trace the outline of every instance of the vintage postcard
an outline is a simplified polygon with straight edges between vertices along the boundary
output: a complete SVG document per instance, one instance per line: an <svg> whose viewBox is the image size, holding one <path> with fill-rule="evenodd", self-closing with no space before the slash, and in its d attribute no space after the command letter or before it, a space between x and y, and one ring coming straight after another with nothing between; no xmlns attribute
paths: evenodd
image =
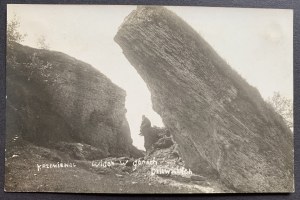
<svg viewBox="0 0 300 200"><path fill-rule="evenodd" d="M54 5L8 4L7 10L6 103L5 192L119 193L260 193L264 192L285 193L294 192L293 97L293 10L207 7L107 5Z"/></svg>

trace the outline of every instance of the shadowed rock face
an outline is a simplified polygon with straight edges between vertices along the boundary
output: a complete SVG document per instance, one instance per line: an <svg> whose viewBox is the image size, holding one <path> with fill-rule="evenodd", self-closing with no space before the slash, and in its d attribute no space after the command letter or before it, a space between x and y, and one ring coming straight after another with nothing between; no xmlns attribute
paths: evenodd
<svg viewBox="0 0 300 200"><path fill-rule="evenodd" d="M15 44L8 48L7 57L7 140L17 134L26 140L42 146L52 146L59 141L84 143L96 147L101 150L103 157L110 156L129 155L132 150L137 150L131 145L132 141L128 124L124 114L126 113L125 104L126 92L114 84L102 74L91 66L62 53L51 51L34 49L17 44Z"/></svg>
<svg viewBox="0 0 300 200"><path fill-rule="evenodd" d="M237 191L258 192L274 191L279 192L294 191L293 178L293 140L291 132L280 117L266 104L256 89L251 86L223 61L209 45L186 23L173 13L162 7L139 7L125 19L114 39L121 46L124 54L145 81L150 91L154 110L162 117L164 123L173 135L175 140L179 145L181 154L188 167L195 172L204 174L208 176L220 178L224 183Z"/></svg>

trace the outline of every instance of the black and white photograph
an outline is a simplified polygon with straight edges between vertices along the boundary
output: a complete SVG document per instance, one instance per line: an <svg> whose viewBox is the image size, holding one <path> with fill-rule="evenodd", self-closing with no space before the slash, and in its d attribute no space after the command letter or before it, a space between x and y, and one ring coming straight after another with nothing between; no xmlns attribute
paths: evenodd
<svg viewBox="0 0 300 200"><path fill-rule="evenodd" d="M5 192L109 193L137 194L168 193L295 193L294 178L293 63L293 9L208 7L193 6L127 5L7 4L6 54L5 187Z"/></svg>

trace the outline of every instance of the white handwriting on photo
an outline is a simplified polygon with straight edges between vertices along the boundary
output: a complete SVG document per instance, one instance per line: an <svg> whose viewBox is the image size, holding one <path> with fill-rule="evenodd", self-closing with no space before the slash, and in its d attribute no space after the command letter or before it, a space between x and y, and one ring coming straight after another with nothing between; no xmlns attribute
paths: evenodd
<svg viewBox="0 0 300 200"><path fill-rule="evenodd" d="M67 168L72 168L76 167L76 164L74 163L62 163L58 162L56 163L52 163L36 164L37 166L37 171L41 171L43 169L52 169Z"/></svg>
<svg viewBox="0 0 300 200"><path fill-rule="evenodd" d="M134 171L136 170L138 166L143 166L141 165L147 166L151 166L150 171L149 170L150 175L164 174L168 174L185 175L192 175L192 171L181 166L178 166L174 167L175 162L169 162L169 164L173 164L173 167L171 167L159 165L159 164L154 158L151 160L139 160L141 159L134 160L132 164L133 170ZM99 160L97 161L92 161L92 165L93 167L102 168L109 168L115 165L122 165L126 166L129 161L129 160L113 162L115 161L107 161Z"/></svg>

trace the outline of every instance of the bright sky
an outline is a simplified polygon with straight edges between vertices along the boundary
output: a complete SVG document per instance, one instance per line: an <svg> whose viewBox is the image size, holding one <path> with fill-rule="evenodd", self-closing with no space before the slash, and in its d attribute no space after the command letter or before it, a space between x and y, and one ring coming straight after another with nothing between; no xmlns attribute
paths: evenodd
<svg viewBox="0 0 300 200"><path fill-rule="evenodd" d="M38 38L44 36L51 49L63 52L92 65L127 92L126 104L127 112L127 117L130 127L134 145L143 149L143 137L138 135L142 116L144 113L154 125L163 126L160 116L153 111L149 92L146 85L124 56L120 47L115 43L113 39L125 17L137 6L69 5L18 5L8 5L8 20L12 19L15 13L20 20L20 32L28 34L23 44L36 48ZM223 8L193 7L167 7L187 22L207 40L221 56L253 86L257 87L265 99L272 96L273 92L278 91L283 95L291 99L293 98L293 10L267 9Z"/></svg>

